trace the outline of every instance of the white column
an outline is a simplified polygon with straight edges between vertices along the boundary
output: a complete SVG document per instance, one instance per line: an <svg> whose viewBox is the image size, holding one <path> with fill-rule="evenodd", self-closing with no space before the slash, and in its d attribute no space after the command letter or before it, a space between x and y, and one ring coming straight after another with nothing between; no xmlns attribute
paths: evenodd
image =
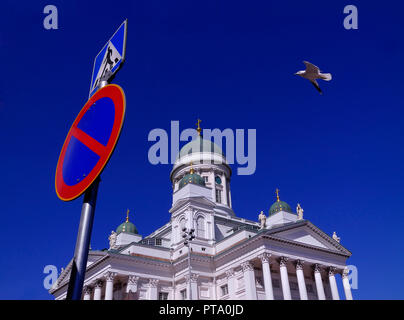
<svg viewBox="0 0 404 320"><path fill-rule="evenodd" d="M159 281L158 279L150 279L149 282L149 300L158 300L158 291L157 289Z"/></svg>
<svg viewBox="0 0 404 320"><path fill-rule="evenodd" d="M216 202L216 188L215 177L215 173L213 170L211 174L212 191L212 196L213 202Z"/></svg>
<svg viewBox="0 0 404 320"><path fill-rule="evenodd" d="M263 276L266 299L267 300L274 300L273 288L271 274L270 268L270 264L269 260L271 255L266 253L263 254L258 257L261 259L262 264Z"/></svg>
<svg viewBox="0 0 404 320"><path fill-rule="evenodd" d="M223 203L228 206L229 206L228 200L227 187L227 180L224 172L221 176L223 189Z"/></svg>
<svg viewBox="0 0 404 320"><path fill-rule="evenodd" d="M329 282L330 284L332 296L333 301L334 300L340 300L338 289L334 273L335 273L335 267L330 267L328 271Z"/></svg>
<svg viewBox="0 0 404 320"><path fill-rule="evenodd" d="M112 300L113 298L113 288L114 284L113 282L116 275L116 273L112 272L107 272L104 277L105 277L106 283L105 296L105 300Z"/></svg>
<svg viewBox="0 0 404 320"><path fill-rule="evenodd" d="M300 298L302 300L308 300L307 292L305 282L304 276L303 265L304 261L300 260L297 260L296 265L296 272L298 283Z"/></svg>
<svg viewBox="0 0 404 320"><path fill-rule="evenodd" d="M314 266L314 275L316 286L318 297L319 300L325 300L325 294L322 280L321 273L320 265L316 264Z"/></svg>
<svg viewBox="0 0 404 320"><path fill-rule="evenodd" d="M102 281L98 280L98 282L97 280L94 286L94 300L101 300L101 295L102 285L103 285Z"/></svg>
<svg viewBox="0 0 404 320"><path fill-rule="evenodd" d="M352 294L351 291L351 285L350 285L348 276L349 272L348 268L346 268L343 270L342 277L343 287L344 289L346 300L353 300Z"/></svg>
<svg viewBox="0 0 404 320"><path fill-rule="evenodd" d="M282 287L283 294L284 300L291 300L291 295L289 282L287 268L287 260L289 260L285 257L281 257L280 260L280 272Z"/></svg>
<svg viewBox="0 0 404 320"><path fill-rule="evenodd" d="M244 278L246 294L246 299L249 300L257 300L257 296L255 280L254 269L252 264L248 261L241 264L242 269L244 274Z"/></svg>
<svg viewBox="0 0 404 320"><path fill-rule="evenodd" d="M231 270L226 271L227 283L228 286L229 300L234 300L235 298L235 287L234 276L235 274L234 269L229 269Z"/></svg>
<svg viewBox="0 0 404 320"><path fill-rule="evenodd" d="M192 300L198 300L198 286L197 284L199 275L197 274L192 274L191 277L191 284Z"/></svg>
<svg viewBox="0 0 404 320"><path fill-rule="evenodd" d="M84 289L84 296L83 300L91 300L91 295L92 291L91 287L87 286L85 286Z"/></svg>

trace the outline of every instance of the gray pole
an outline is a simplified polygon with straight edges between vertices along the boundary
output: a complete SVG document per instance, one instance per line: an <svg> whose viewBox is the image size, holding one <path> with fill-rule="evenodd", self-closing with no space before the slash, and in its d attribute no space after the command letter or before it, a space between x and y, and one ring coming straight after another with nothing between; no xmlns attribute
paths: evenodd
<svg viewBox="0 0 404 320"><path fill-rule="evenodd" d="M79 229L77 237L75 250L67 294L66 300L81 300L83 284L84 282L87 263L93 223L96 203L99 183L101 179L99 175L89 188L85 191L81 214ZM110 75L108 72L105 77L101 79L98 90L107 85Z"/></svg>
<svg viewBox="0 0 404 320"><path fill-rule="evenodd" d="M98 177L86 191L84 197L81 214L79 229L77 237L75 251L72 266L67 295L66 300L81 300L83 286L85 275L92 230L95 209L100 178Z"/></svg>

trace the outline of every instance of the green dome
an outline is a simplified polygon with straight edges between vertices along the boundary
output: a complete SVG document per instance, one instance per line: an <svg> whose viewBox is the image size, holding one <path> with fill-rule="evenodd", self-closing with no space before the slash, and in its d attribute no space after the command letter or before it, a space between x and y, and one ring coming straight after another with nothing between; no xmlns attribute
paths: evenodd
<svg viewBox="0 0 404 320"><path fill-rule="evenodd" d="M221 148L216 144L210 140L204 139L200 136L198 135L196 138L182 147L177 157L177 160L189 154L202 152L205 153L215 153L224 156L224 154Z"/></svg>
<svg viewBox="0 0 404 320"><path fill-rule="evenodd" d="M205 186L205 182L203 178L199 175L193 172L192 168L191 171L191 172L183 177L180 182L179 185L179 189L180 189L189 183L198 185Z"/></svg>
<svg viewBox="0 0 404 320"><path fill-rule="evenodd" d="M130 233L134 234L138 234L138 231L135 225L132 223L128 221L125 222L118 226L117 230L116 228L116 233L118 234L122 232Z"/></svg>
<svg viewBox="0 0 404 320"><path fill-rule="evenodd" d="M273 204L272 205L269 210L269 214L270 216L276 213L281 211L285 211L291 213L293 213L290 206L285 202L283 201L278 200Z"/></svg>

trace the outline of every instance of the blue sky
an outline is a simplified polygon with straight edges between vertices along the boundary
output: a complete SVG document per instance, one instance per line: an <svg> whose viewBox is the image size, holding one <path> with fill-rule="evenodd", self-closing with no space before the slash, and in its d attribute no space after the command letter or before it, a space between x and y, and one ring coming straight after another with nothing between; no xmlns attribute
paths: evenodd
<svg viewBox="0 0 404 320"><path fill-rule="evenodd" d="M344 1L121 1L117 4L106 1L5 1L0 4L0 54L2 75L0 79L0 128L1 166L0 203L2 244L0 282L0 299L52 299L42 285L44 265L65 266L73 254L82 200L65 203L57 198L54 188L54 175L58 156L69 127L86 101L94 57L124 19L128 18L127 62L114 80L125 89L127 101L126 120L118 146L102 176L91 244L95 250L108 247L108 234L124 221L126 208L134 212L131 218L142 235L146 235L170 220L171 188L169 177L171 165L150 165L146 154L152 143L147 141L148 132L155 128L169 129L171 120L180 120L180 130L193 127L199 116L205 128L257 129L257 170L253 176L233 176L231 186L233 206L237 216L255 220L260 210L267 211L275 199L274 190L279 187L281 198L294 208L299 201L305 211L305 217L330 235L336 230L343 245L354 254L348 261L359 269L359 289L352 291L355 299L403 299L404 276L399 271L404 262L402 246L404 174L403 127L403 18L404 3L396 1L372 2ZM325 94L320 96L310 83L292 74L304 68L303 60L311 61L325 71L333 73L333 81L320 83ZM43 9L49 3L58 7L59 30L43 29ZM343 8L349 4L357 5L359 13L359 30L345 30Z"/></svg>

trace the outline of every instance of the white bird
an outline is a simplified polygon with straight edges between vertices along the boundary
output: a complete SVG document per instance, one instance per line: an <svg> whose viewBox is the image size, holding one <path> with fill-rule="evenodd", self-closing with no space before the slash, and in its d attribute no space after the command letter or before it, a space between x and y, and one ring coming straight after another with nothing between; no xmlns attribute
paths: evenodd
<svg viewBox="0 0 404 320"><path fill-rule="evenodd" d="M332 75L329 73L321 73L319 68L316 66L307 61L303 61L306 66L306 70L299 71L294 75L298 75L304 78L309 80L322 95L322 91L317 82L316 79L321 79L326 81L330 81L332 79Z"/></svg>

